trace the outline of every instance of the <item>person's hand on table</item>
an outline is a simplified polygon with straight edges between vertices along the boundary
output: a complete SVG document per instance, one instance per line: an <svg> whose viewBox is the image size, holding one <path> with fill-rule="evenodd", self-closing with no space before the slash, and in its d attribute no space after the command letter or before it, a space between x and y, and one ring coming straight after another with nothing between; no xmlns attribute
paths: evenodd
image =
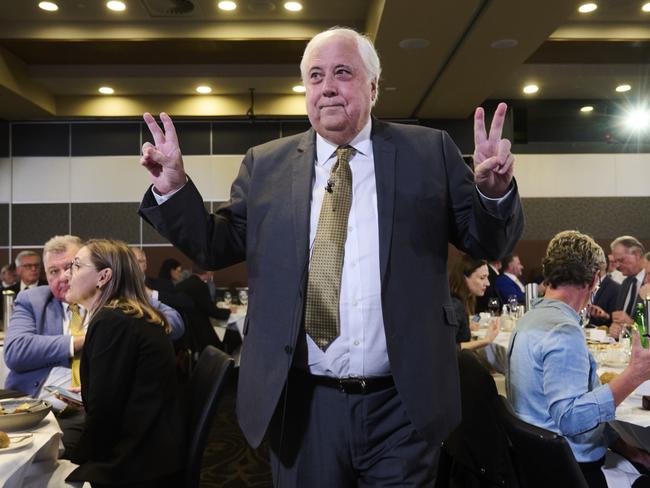
<svg viewBox="0 0 650 488"><path fill-rule="evenodd" d="M608 333L610 337L618 338L623 328L632 325L633 322L630 316L623 311L614 311L611 316L612 320Z"/></svg>
<svg viewBox="0 0 650 488"><path fill-rule="evenodd" d="M589 314L592 317L607 319L609 319L610 315L603 309L599 306L594 304L589 304L588 308Z"/></svg>
<svg viewBox="0 0 650 488"><path fill-rule="evenodd" d="M489 342L490 343L492 343L498 335L500 330L500 325L499 318L497 317L491 322L486 333L485 340Z"/></svg>
<svg viewBox="0 0 650 488"><path fill-rule="evenodd" d="M83 404L73 401L63 396L57 392L54 392L54 396L66 404L66 411L85 411ZM70 387L66 389L73 393L81 393L81 387Z"/></svg>
<svg viewBox="0 0 650 488"><path fill-rule="evenodd" d="M471 331L475 331L479 330L481 326L480 323L473 321L471 321L469 325L469 327Z"/></svg>

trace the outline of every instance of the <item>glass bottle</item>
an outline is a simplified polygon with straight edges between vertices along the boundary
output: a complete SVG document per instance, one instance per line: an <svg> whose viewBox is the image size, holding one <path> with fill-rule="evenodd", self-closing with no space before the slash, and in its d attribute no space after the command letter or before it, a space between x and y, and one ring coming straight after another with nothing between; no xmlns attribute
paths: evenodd
<svg viewBox="0 0 650 488"><path fill-rule="evenodd" d="M645 319L644 307L643 303L637 303L635 307L634 325L638 332L641 340L641 344L643 348L648 348L648 332L647 325Z"/></svg>

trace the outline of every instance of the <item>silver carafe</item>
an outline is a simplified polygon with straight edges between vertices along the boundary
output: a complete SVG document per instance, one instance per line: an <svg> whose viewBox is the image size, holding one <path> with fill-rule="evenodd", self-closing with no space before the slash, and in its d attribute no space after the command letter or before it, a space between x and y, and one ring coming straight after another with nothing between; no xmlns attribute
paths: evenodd
<svg viewBox="0 0 650 488"><path fill-rule="evenodd" d="M14 291L10 290L3 290L2 292L3 308L4 312L1 327L2 325L2 332L6 331L8 327L13 311L14 307L14 300L16 295Z"/></svg>

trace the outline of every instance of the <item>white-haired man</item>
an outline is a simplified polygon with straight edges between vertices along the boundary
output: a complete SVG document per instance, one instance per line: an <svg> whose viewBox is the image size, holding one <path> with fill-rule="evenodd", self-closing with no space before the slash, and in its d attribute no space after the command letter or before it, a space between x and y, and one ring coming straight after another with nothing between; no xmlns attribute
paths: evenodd
<svg viewBox="0 0 650 488"><path fill-rule="evenodd" d="M249 150L231 190L231 200L210 217L206 214L200 194L185 173L173 124L167 114L161 114L164 133L150 114L144 114L156 145L145 143L141 164L149 170L154 189L145 194L140 214L200 265L210 270L247 259L250 294L240 369L237 408L240 425L251 445L257 446L269 428L274 485L292 487L372 486L387 485L430 486L434 481L440 443L457 423L460 413L455 344L456 319L451 306L446 275L447 241L472 254L497 259L511 250L523 227L521 208L512 180L513 164L509 141L500 138L507 108L503 103L496 110L489 136L485 132L483 109L477 109L475 120L475 175L464 163L458 150L446 133L422 127L382 123L369 115L378 95L379 59L370 40L351 30L337 28L318 34L307 45L301 65L311 130L299 135L277 140Z"/></svg>

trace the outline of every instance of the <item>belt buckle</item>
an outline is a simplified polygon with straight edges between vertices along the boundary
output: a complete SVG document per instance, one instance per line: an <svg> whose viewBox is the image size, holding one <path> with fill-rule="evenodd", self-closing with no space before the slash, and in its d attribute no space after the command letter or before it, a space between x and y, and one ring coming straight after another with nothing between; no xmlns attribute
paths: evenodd
<svg viewBox="0 0 650 488"><path fill-rule="evenodd" d="M366 394L367 384L365 378L353 377L348 377L346 378L339 378L339 388L343 393L350 394Z"/></svg>

